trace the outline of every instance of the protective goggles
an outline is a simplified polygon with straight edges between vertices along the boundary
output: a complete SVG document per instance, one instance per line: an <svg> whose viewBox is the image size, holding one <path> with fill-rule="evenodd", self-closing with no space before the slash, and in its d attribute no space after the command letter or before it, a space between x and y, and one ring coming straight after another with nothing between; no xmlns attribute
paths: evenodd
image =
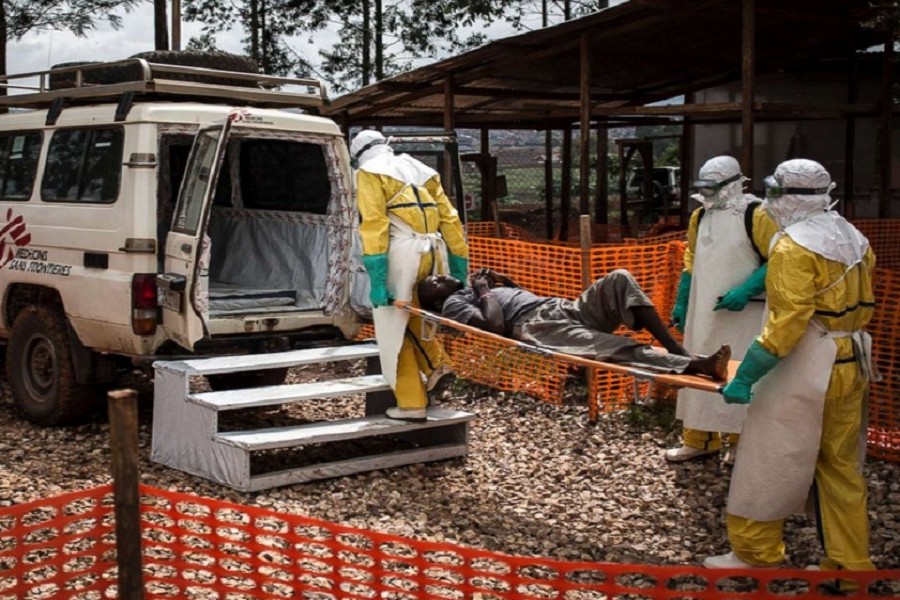
<svg viewBox="0 0 900 600"><path fill-rule="evenodd" d="M702 196L710 197L716 194L724 187L729 184L739 180L742 178L742 174L738 174L722 181L718 182L710 180L698 180L693 182L692 187L698 191Z"/></svg>
<svg viewBox="0 0 900 600"><path fill-rule="evenodd" d="M809 196L829 194L830 187L818 188L806 188L786 187L779 183L774 176L769 176L764 179L765 191L766 198L779 198L786 195L805 195Z"/></svg>

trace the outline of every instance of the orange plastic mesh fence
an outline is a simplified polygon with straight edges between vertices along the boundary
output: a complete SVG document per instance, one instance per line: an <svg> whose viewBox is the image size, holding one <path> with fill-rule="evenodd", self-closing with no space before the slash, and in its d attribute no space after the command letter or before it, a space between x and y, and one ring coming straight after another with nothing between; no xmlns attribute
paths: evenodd
<svg viewBox="0 0 900 600"><path fill-rule="evenodd" d="M112 499L109 495L111 487L105 486L83 491L70 493L29 503L0 509L0 600L29 600L67 598L88 599L114 597L106 594L115 583L116 572L114 523Z"/></svg>
<svg viewBox="0 0 900 600"><path fill-rule="evenodd" d="M868 238L873 251L877 258L877 267L900 268L900 244L898 240L900 236L900 220L861 219L852 221L854 225Z"/></svg>
<svg viewBox="0 0 900 600"><path fill-rule="evenodd" d="M875 285L876 308L873 319L868 328L873 338L873 355L877 366L884 380L870 385L868 451L869 455L900 463L900 304L896 300L900 294L900 269L876 268L873 277Z"/></svg>
<svg viewBox="0 0 900 600"><path fill-rule="evenodd" d="M258 600L293 598L328 600L359 598L472 600L533 599L611 600L629 598L671 598L712 599L741 597L759 599L792 597L826 598L818 584L834 579L837 573L779 569L712 571L693 566L661 566L561 561L508 555L445 543L414 540L290 514L141 486L144 589L147 598ZM0 597L11 600L115 598L116 573L110 485L1 510ZM853 580L876 596L900 587L900 569L869 572L841 572L842 579Z"/></svg>

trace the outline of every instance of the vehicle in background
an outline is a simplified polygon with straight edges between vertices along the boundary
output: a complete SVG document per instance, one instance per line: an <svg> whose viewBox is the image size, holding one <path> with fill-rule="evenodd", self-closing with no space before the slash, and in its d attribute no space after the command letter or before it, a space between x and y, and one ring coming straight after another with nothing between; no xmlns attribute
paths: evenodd
<svg viewBox="0 0 900 600"><path fill-rule="evenodd" d="M680 168L669 166L653 167L650 198L645 198L645 170L641 168L634 169L626 184L626 193L628 205L638 216L640 222L655 222L667 212L671 215L677 214L680 210Z"/></svg>

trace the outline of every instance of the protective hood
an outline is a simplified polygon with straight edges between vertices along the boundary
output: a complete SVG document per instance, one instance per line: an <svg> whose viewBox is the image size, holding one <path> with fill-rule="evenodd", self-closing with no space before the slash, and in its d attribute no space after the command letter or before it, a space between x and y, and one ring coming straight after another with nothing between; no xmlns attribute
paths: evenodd
<svg viewBox="0 0 900 600"><path fill-rule="evenodd" d="M699 179L697 183L708 182L719 185L728 180L734 180L719 187L711 196L700 193L692 195L692 198L701 203L706 210L720 209L725 208L743 196L743 183L748 180L741 175L741 170L738 161L732 157L722 155L708 160L699 170Z"/></svg>
<svg viewBox="0 0 900 600"><path fill-rule="evenodd" d="M765 208L771 217L782 230L802 221L825 213L834 204L829 193L834 187L829 174L822 165L814 161L805 159L795 159L781 163L777 168L774 175L766 179L766 197Z"/></svg>
<svg viewBox="0 0 900 600"><path fill-rule="evenodd" d="M352 141L350 145L350 152L351 160L356 168L360 168L362 165L376 157L386 155L392 155L393 151L388 144L390 143L380 132L373 130L364 130L357 134Z"/></svg>
<svg viewBox="0 0 900 600"><path fill-rule="evenodd" d="M817 214L785 228L784 234L790 237L799 245L826 258L839 262L850 267L862 261L869 246L867 238L850 223L836 212L829 211Z"/></svg>

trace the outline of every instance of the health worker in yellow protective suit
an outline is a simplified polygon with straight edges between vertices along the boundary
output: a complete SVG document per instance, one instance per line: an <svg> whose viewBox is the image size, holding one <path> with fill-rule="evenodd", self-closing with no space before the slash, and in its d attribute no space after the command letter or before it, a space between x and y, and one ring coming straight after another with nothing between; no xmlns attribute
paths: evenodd
<svg viewBox="0 0 900 600"><path fill-rule="evenodd" d="M729 344L734 358L741 359L760 329L763 318L765 283L769 245L777 230L776 224L768 217L759 198L743 192L744 178L737 159L730 156L717 156L705 162L699 171L699 178L692 186L699 192L691 197L702 205L692 213L688 228L684 264L671 317L673 325L684 334L684 346L690 348L711 348ZM683 446L666 450L663 457L670 462L679 462L717 455L723 446L722 433L728 434L731 447L729 456L733 456L746 412L744 405L722 403L719 394L683 388L678 394L676 417L683 421Z"/></svg>
<svg viewBox="0 0 900 600"><path fill-rule="evenodd" d="M417 305L416 290L418 282L431 274L449 274L465 282L468 270L468 251L463 228L457 212L444 192L437 172L407 154L395 155L384 136L378 131L364 130L355 136L350 146L351 157L357 164L357 200L361 220L360 229L364 264L371 282L370 296L382 370L396 397L397 405L385 411L389 418L417 421L427 420L427 390L441 387L454 377L440 343L433 336L423 337L423 320L390 305L393 300L411 301Z"/></svg>
<svg viewBox="0 0 900 600"><path fill-rule="evenodd" d="M790 514L803 511L810 491L825 557L820 566L825 569L873 570L868 548L867 487L861 468L864 446L864 411L869 381L879 379L871 361L871 337L863 329L872 317L874 302L871 274L876 260L864 235L831 209L831 177L821 164L810 160L798 159L783 162L766 181L766 209L780 227L769 254L766 288L767 314L761 335L751 344L733 380L722 390L726 403L749 404L731 483L727 508L727 527L732 553L705 559L704 566L715 568L740 568L778 565L784 561L783 522Z"/></svg>

